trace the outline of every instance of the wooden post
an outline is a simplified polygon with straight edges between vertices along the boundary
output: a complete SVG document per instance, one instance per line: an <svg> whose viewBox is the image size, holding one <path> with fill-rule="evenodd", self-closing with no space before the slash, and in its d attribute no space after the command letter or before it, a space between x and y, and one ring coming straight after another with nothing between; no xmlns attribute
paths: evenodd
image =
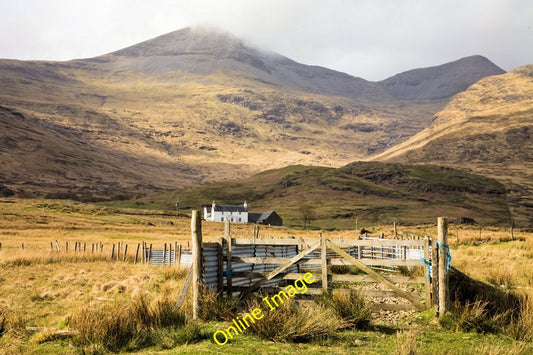
<svg viewBox="0 0 533 355"><path fill-rule="evenodd" d="M75 242L75 244L74 248L75 246L74 250L75 254L77 252L78 244L78 242Z"/></svg>
<svg viewBox="0 0 533 355"><path fill-rule="evenodd" d="M432 302L433 306L437 305L438 295L438 263L439 257L436 239L432 239L431 242L432 253L431 254L431 261L432 267L431 272Z"/></svg>
<svg viewBox="0 0 533 355"><path fill-rule="evenodd" d="M121 244L119 241L117 244L117 247L116 260L119 261L119 257L120 253Z"/></svg>
<svg viewBox="0 0 533 355"><path fill-rule="evenodd" d="M150 244L149 247L148 262L149 263L153 262L152 261L152 244Z"/></svg>
<svg viewBox="0 0 533 355"><path fill-rule="evenodd" d="M167 243L164 243L163 261L162 264L163 262L163 266L166 265L166 261L167 249Z"/></svg>
<svg viewBox="0 0 533 355"><path fill-rule="evenodd" d="M199 307L199 296L202 279L202 254L201 250L202 244L202 239L201 220L198 210L192 210L191 226L192 248L192 268L193 274L192 278L193 290L193 319L198 319Z"/></svg>
<svg viewBox="0 0 533 355"><path fill-rule="evenodd" d="M181 258L182 248L181 244L178 244L177 249L176 248L177 254L176 261L178 269L181 269Z"/></svg>
<svg viewBox="0 0 533 355"><path fill-rule="evenodd" d="M169 266L172 266L172 243L168 243L169 245Z"/></svg>
<svg viewBox="0 0 533 355"><path fill-rule="evenodd" d="M328 290L328 280L327 259L327 251L326 238L323 237L322 233L320 233L321 255L321 262L322 276L321 274L322 282L322 287L324 293Z"/></svg>
<svg viewBox="0 0 533 355"><path fill-rule="evenodd" d="M394 239L398 239L397 224L397 222L395 222L393 223L394 233Z"/></svg>
<svg viewBox="0 0 533 355"><path fill-rule="evenodd" d="M135 255L134 264L137 264L138 258L140 247L140 243L138 243L137 246Z"/></svg>
<svg viewBox="0 0 533 355"><path fill-rule="evenodd" d="M52 251L53 249L53 242L50 242L50 247Z"/></svg>
<svg viewBox="0 0 533 355"><path fill-rule="evenodd" d="M57 250L59 253L60 249L59 244L57 240L56 239L56 243L55 241Z"/></svg>
<svg viewBox="0 0 533 355"><path fill-rule="evenodd" d="M124 262L126 261L127 253L128 245L126 244L124 248L123 261Z"/></svg>
<svg viewBox="0 0 533 355"><path fill-rule="evenodd" d="M65 251L68 252L68 241L66 241L65 244Z"/></svg>
<svg viewBox="0 0 533 355"><path fill-rule="evenodd" d="M227 273L226 278L227 292L227 296L231 297L232 293L232 276L231 272L232 268L232 246L230 222L227 219L225 222L225 231L226 247L227 247L226 251L226 255L227 259L226 258Z"/></svg>
<svg viewBox="0 0 533 355"><path fill-rule="evenodd" d="M24 250L24 243L21 243L22 250Z"/></svg>
<svg viewBox="0 0 533 355"><path fill-rule="evenodd" d="M439 282L438 291L438 311L439 317L443 315L448 309L448 280L447 259L445 253L449 250L443 246L448 244L448 239L447 235L448 225L447 219L443 217L438 217L438 233L439 251L438 274L438 284Z"/></svg>
<svg viewBox="0 0 533 355"><path fill-rule="evenodd" d="M180 259L178 257L178 243L179 242L175 241L174 246L174 266L178 265L178 270L179 268Z"/></svg>
<svg viewBox="0 0 533 355"><path fill-rule="evenodd" d="M223 291L224 278L223 277L223 262L224 264L223 255L223 247L224 241L225 241L223 237L219 237L218 239L217 252L217 292L220 293Z"/></svg>
<svg viewBox="0 0 533 355"><path fill-rule="evenodd" d="M112 260L114 259L115 245L116 244L112 244L111 261Z"/></svg>
<svg viewBox="0 0 533 355"><path fill-rule="evenodd" d="M432 306L431 294L430 271L426 269L425 286L425 293L426 307L428 308ZM427 262L428 261L430 260L429 239L425 239L424 242L424 258Z"/></svg>
<svg viewBox="0 0 533 355"><path fill-rule="evenodd" d="M83 247L83 251L85 254L86 250L86 242L84 242Z"/></svg>

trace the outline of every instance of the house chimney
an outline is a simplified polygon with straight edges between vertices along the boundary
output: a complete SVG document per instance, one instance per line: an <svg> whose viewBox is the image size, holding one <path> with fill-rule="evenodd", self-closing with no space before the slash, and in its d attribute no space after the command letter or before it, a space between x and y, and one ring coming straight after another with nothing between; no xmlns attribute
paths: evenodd
<svg viewBox="0 0 533 355"><path fill-rule="evenodd" d="M245 200L243 205L245 210L247 211L247 208L248 206L246 201Z"/></svg>

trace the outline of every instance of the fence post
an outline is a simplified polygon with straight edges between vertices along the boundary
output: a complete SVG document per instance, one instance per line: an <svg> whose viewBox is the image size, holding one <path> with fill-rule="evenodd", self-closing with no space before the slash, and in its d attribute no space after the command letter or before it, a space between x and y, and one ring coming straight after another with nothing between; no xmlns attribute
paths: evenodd
<svg viewBox="0 0 533 355"><path fill-rule="evenodd" d="M397 222L395 222L393 223L394 233L394 239L398 239L397 226Z"/></svg>
<svg viewBox="0 0 533 355"><path fill-rule="evenodd" d="M178 269L179 271L181 268L181 258L182 248L181 244L177 244L177 250L176 248L177 254L176 260Z"/></svg>
<svg viewBox="0 0 533 355"><path fill-rule="evenodd" d="M322 282L322 286L323 292L327 291L328 289L328 284L327 263L327 251L326 238L324 238L322 233L320 233L321 252L321 256L322 276L321 274Z"/></svg>
<svg viewBox="0 0 533 355"><path fill-rule="evenodd" d="M202 255L201 250L202 244L202 240L201 221L198 210L192 210L191 226L192 246L192 267L193 277L192 281L193 285L193 319L198 319L199 298L200 284L202 281Z"/></svg>
<svg viewBox="0 0 533 355"><path fill-rule="evenodd" d="M114 243L112 246L111 256L111 260L112 260L114 259L115 245Z"/></svg>
<svg viewBox="0 0 533 355"><path fill-rule="evenodd" d="M166 261L167 249L167 243L164 243L164 247L162 264L164 266L166 265Z"/></svg>
<svg viewBox="0 0 533 355"><path fill-rule="evenodd" d="M126 244L124 248L123 261L124 262L125 262L127 257L127 253L128 245Z"/></svg>
<svg viewBox="0 0 533 355"><path fill-rule="evenodd" d="M137 264L138 258L140 247L140 243L138 243L137 246L135 255L134 264Z"/></svg>
<svg viewBox="0 0 533 355"><path fill-rule="evenodd" d="M432 301L432 305L437 305L438 299L438 262L439 258L437 245L437 241L433 238L431 241L431 246L432 250L431 257L431 263L432 267L431 271Z"/></svg>
<svg viewBox="0 0 533 355"><path fill-rule="evenodd" d="M56 239L56 246L58 253L60 250L60 249L58 241Z"/></svg>
<svg viewBox="0 0 533 355"><path fill-rule="evenodd" d="M438 237L439 247L438 253L439 255L438 262L438 311L439 317L443 315L448 309L448 276L447 263L448 261L446 255L440 255L446 252L448 252L447 248L448 240L447 231L448 227L448 223L447 218L439 217L438 220Z"/></svg>
<svg viewBox="0 0 533 355"><path fill-rule="evenodd" d="M224 264L223 255L223 250L224 240L223 236L218 238L217 253L217 292L220 293L223 291L223 262Z"/></svg>
<svg viewBox="0 0 533 355"><path fill-rule="evenodd" d="M227 295L230 296L232 295L232 272L231 274L232 266L232 245L231 236L230 221L226 219L225 224L225 229L226 248L227 246L226 253L227 260L226 264L227 268L226 267L227 273L226 277L227 285Z"/></svg>
<svg viewBox="0 0 533 355"><path fill-rule="evenodd" d="M430 270L427 270L425 281L425 293L426 307L428 308L432 306L433 304L431 297L431 289L430 274ZM428 238L424 239L424 258L426 262L430 260L430 252L429 248L430 242Z"/></svg>

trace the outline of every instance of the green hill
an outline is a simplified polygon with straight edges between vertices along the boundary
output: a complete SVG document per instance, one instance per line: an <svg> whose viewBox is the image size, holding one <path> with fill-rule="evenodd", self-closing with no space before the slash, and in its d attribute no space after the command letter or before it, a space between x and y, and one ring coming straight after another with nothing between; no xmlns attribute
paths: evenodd
<svg viewBox="0 0 533 355"><path fill-rule="evenodd" d="M437 216L446 216L450 218L471 217L479 223L509 225L509 214L504 186L496 180L454 169L430 165L407 165L373 162L355 162L339 168L314 167L298 165L262 172L247 179L233 182L219 182L200 187L187 188L172 194L147 197L135 203L145 205L156 204L170 210L179 197L181 211L199 208L215 200L218 204L239 204L247 200L250 212L274 210L283 218L285 226L302 226L300 209L302 205L314 206L316 218L310 225L317 228L354 228L357 217L359 227L396 221L406 224L433 223Z"/></svg>

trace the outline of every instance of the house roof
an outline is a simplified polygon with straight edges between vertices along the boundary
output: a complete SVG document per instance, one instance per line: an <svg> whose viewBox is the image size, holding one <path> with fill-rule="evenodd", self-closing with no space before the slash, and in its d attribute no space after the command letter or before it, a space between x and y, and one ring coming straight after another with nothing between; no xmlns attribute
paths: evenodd
<svg viewBox="0 0 533 355"><path fill-rule="evenodd" d="M247 208L246 208L242 205L221 205L215 204L215 211L218 212L247 212ZM204 205L204 207L206 207L208 212L212 213L212 205Z"/></svg>
<svg viewBox="0 0 533 355"><path fill-rule="evenodd" d="M249 213L248 216L248 221L251 222L262 222L266 220L273 214L275 214L275 211L267 211L269 212L259 213Z"/></svg>

